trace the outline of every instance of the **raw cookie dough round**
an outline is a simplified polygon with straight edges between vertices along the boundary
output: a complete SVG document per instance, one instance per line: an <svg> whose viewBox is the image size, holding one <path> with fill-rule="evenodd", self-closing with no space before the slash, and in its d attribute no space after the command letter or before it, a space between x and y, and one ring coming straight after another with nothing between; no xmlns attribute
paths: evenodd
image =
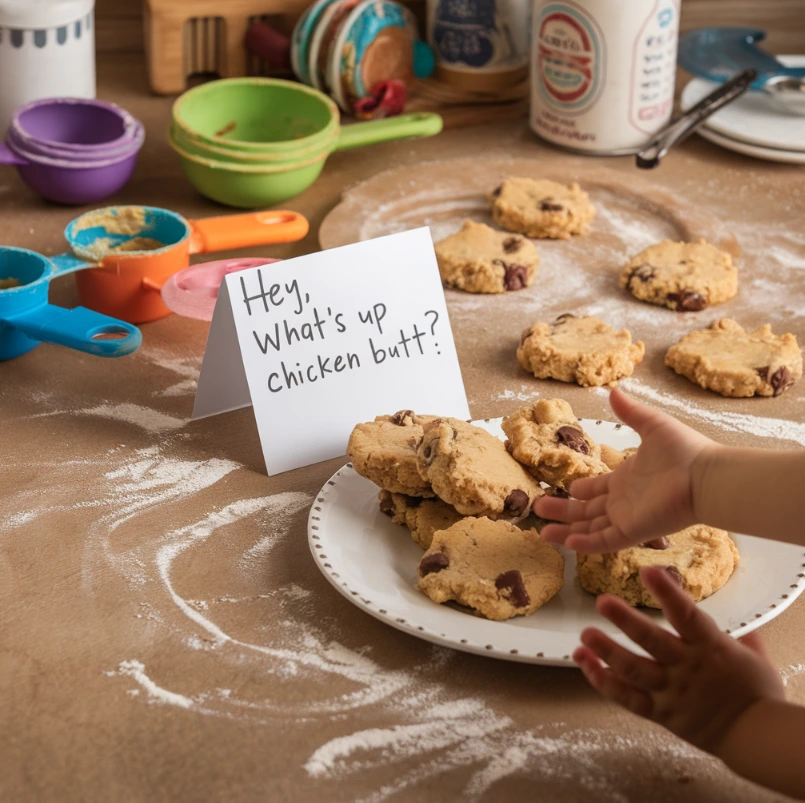
<svg viewBox="0 0 805 803"><path fill-rule="evenodd" d="M416 455L416 448L423 434L423 424L433 420L436 416L420 416L407 409L392 416L379 416L372 422L359 424L353 429L348 444L347 455L357 473L388 491L422 497L433 497L434 493L429 484L419 473Z"/></svg>
<svg viewBox="0 0 805 803"><path fill-rule="evenodd" d="M503 420L502 428L508 438L507 447L515 459L524 465L537 480L561 489L567 489L574 480L597 476L610 470L602 460L600 446L583 431L568 402L560 399L540 400L530 407L523 408Z"/></svg>
<svg viewBox="0 0 805 803"><path fill-rule="evenodd" d="M430 484L438 497L465 515L478 515L499 518L519 519L527 515L534 500L544 493L539 485L507 451L502 441L481 428L453 418L440 418L425 425L422 439L417 450L418 466L422 478Z"/></svg>
<svg viewBox="0 0 805 803"><path fill-rule="evenodd" d="M587 195L576 182L566 185L548 180L510 177L504 180L489 196L494 220L506 230L537 238L568 239L573 235L585 235L596 212Z"/></svg>
<svg viewBox="0 0 805 803"><path fill-rule="evenodd" d="M645 353L645 347L642 341L632 342L632 335L626 328L617 332L594 316L576 317L571 314L563 314L551 324L542 322L534 324L522 333L517 352L517 359L522 367L539 379L551 378L566 382L574 382L583 387L613 385L620 379L632 375L635 366L641 362Z"/></svg>
<svg viewBox="0 0 805 803"><path fill-rule="evenodd" d="M713 323L710 328L691 332L670 348L665 356L665 364L694 383L727 397L778 396L800 379L803 372L802 354L795 335L788 333L776 337L768 324L749 333L732 319L722 319Z"/></svg>
<svg viewBox="0 0 805 803"><path fill-rule="evenodd" d="M639 300L667 307L677 311L698 311L710 306L726 302L737 294L738 282L738 273L729 254L718 249L704 240L694 243L664 241L646 249L631 260L622 270L620 281L621 287L626 288Z"/></svg>
<svg viewBox="0 0 805 803"><path fill-rule="evenodd" d="M496 230L486 225L467 220L460 231L434 245L442 281L447 286L475 293L498 293L519 290L531 285L536 274L539 262L537 250L533 243L524 237Z"/></svg>
<svg viewBox="0 0 805 803"><path fill-rule="evenodd" d="M641 568L651 566L667 567L693 600L697 602L715 593L729 580L739 561L739 552L726 531L703 525L695 525L682 531L651 543L656 546L638 546L607 554L577 554L577 572L582 588L593 594L612 593L634 606L661 607L640 582L639 572Z"/></svg>
<svg viewBox="0 0 805 803"><path fill-rule="evenodd" d="M423 499L419 497L413 497L381 490L379 496L380 510L391 518L392 522L408 528L414 541L425 550L429 549L435 531L446 529L465 517L456 511L452 506L438 499Z"/></svg>
<svg viewBox="0 0 805 803"><path fill-rule="evenodd" d="M418 588L435 602L441 603L453 600L473 609L486 618L499 621L520 615L529 615L556 595L563 586L564 560L559 551L541 539L535 530L521 530L508 522L496 521L483 517L464 519L447 529L436 532L430 548L420 560Z"/></svg>

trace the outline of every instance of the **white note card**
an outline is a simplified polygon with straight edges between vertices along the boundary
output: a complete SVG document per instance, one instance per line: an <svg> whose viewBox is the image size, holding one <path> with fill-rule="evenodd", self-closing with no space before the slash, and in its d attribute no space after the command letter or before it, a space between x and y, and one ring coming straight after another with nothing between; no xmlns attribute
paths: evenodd
<svg viewBox="0 0 805 803"><path fill-rule="evenodd" d="M345 454L349 434L356 424L402 409L468 419L470 415L430 233L426 227L225 275L218 295L200 375L193 414L196 419L252 404L268 473L275 474Z"/></svg>

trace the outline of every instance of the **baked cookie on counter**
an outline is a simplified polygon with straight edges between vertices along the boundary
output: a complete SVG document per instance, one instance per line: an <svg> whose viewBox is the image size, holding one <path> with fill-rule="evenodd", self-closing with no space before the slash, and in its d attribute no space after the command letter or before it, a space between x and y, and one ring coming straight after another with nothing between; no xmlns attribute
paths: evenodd
<svg viewBox="0 0 805 803"><path fill-rule="evenodd" d="M493 219L506 230L537 238L568 239L572 236L586 234L590 223L596 213L587 193L575 182L565 185L551 180L511 177L506 179L490 193L489 199L492 209Z"/></svg>
<svg viewBox="0 0 805 803"><path fill-rule="evenodd" d="M484 617L498 621L531 614L558 593L563 586L564 560L558 550L541 539L535 530L522 530L510 523L482 517L464 519L445 530L436 531L431 545L418 563L419 589L437 603L453 601L471 608Z"/></svg>
<svg viewBox="0 0 805 803"><path fill-rule="evenodd" d="M715 322L707 329L697 330L686 335L668 350L664 363L676 372L698 385L727 397L779 396L803 376L802 354L795 335L788 333L778 336L774 335L769 324L750 332L731 319L724 318Z"/></svg>
<svg viewBox="0 0 805 803"><path fill-rule="evenodd" d="M441 277L445 286L464 290L468 292L493 294L519 290L531 285L537 272L539 261L537 250L533 243L525 237L498 231L484 224L466 220L460 231L436 243L435 250Z"/></svg>
<svg viewBox="0 0 805 803"><path fill-rule="evenodd" d="M517 351L517 359L522 367L539 379L551 378L566 382L573 382L583 387L614 385L619 379L631 376L636 365L642 361L645 354L645 347L642 341L633 342L631 334L627 329L616 331L594 316L578 317L571 314L563 314L550 324L542 322L534 324L522 333Z"/></svg>
<svg viewBox="0 0 805 803"><path fill-rule="evenodd" d="M639 300L658 305L680 312L697 311L728 301L738 293L738 272L729 253L724 252L703 240L696 243L665 241L647 248L631 260L622 270L620 280L621 287L627 289Z"/></svg>

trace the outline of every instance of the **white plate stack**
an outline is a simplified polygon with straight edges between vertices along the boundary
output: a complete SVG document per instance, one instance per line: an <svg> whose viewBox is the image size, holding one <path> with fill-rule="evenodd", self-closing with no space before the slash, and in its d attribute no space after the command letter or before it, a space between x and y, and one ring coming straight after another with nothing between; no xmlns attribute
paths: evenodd
<svg viewBox="0 0 805 803"><path fill-rule="evenodd" d="M710 117L696 132L703 137L727 149L761 159L792 164L805 164L805 117L785 112L766 95L758 91L749 91ZM694 77L686 86L681 95L682 109L688 109L717 87L714 83ZM778 56L779 60L787 67L805 67L805 55L794 56Z"/></svg>

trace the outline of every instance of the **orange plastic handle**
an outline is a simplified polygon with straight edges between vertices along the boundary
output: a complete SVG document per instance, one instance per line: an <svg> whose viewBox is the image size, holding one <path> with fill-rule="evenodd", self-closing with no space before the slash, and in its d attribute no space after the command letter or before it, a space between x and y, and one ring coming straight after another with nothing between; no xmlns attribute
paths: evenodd
<svg viewBox="0 0 805 803"><path fill-rule="evenodd" d="M261 212L206 218L188 222L191 229L189 248L191 254L207 253L254 246L297 241L303 238L309 232L309 223L305 217L297 213L289 211L265 211Z"/></svg>

